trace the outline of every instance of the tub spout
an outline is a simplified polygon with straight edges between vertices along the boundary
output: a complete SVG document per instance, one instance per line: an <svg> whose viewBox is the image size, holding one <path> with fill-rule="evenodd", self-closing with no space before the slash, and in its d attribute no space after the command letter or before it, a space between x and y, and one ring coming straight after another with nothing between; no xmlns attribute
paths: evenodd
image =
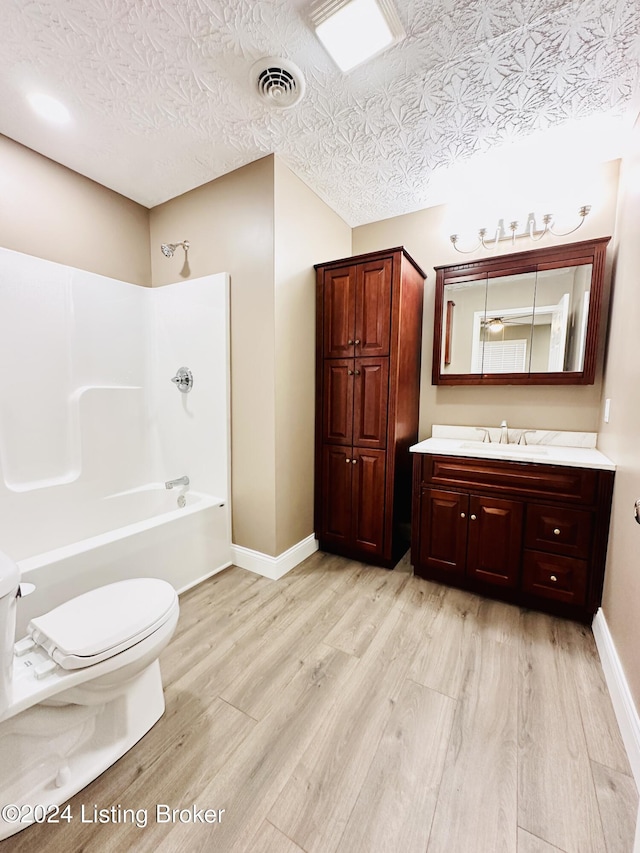
<svg viewBox="0 0 640 853"><path fill-rule="evenodd" d="M189 486L190 481L188 476L185 476L165 482L165 489L171 489L177 486Z"/></svg>

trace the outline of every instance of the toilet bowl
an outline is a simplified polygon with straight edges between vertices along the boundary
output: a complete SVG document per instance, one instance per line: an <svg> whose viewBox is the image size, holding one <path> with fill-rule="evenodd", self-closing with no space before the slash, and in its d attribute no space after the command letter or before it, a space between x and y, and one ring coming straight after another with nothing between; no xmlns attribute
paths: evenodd
<svg viewBox="0 0 640 853"><path fill-rule="evenodd" d="M0 804L15 804L20 811L16 820L12 812L0 814L0 839L8 837L41 817L42 808L59 806L90 782L126 752L157 722L165 708L158 656L175 631L179 612L178 596L171 585L159 579L143 578L122 581L87 592L30 621L27 636L14 643L15 614L19 596L19 571L9 558L0 553L0 778Z"/></svg>

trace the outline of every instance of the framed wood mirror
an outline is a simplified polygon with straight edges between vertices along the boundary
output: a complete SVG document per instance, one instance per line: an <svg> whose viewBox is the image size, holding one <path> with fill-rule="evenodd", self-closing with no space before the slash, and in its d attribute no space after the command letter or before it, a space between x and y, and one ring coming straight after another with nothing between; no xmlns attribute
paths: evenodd
<svg viewBox="0 0 640 853"><path fill-rule="evenodd" d="M433 384L454 385L547 384L592 384L595 378L597 349L603 291L606 249L610 236L592 240L471 261L466 263L436 267Z"/></svg>

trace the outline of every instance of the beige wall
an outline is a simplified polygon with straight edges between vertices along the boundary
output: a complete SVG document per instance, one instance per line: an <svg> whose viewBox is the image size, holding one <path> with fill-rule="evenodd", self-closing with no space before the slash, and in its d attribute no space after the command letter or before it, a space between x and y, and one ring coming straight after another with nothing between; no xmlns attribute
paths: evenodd
<svg viewBox="0 0 640 853"><path fill-rule="evenodd" d="M281 162L275 159L275 270L276 434L276 555L281 553L313 533L314 432L315 392L315 277L314 264L351 255L351 228Z"/></svg>
<svg viewBox="0 0 640 853"><path fill-rule="evenodd" d="M610 423L601 425L600 446L617 464L611 529L609 543L603 610L637 708L640 709L640 528L633 519L633 504L640 496L640 358L638 354L638 333L640 329L640 303L638 281L640 266L640 241L638 237L638 224L640 220L640 118L634 130L635 154L623 160L620 184L620 200L616 230L614 280L608 348L605 366L603 398L611 398Z"/></svg>
<svg viewBox="0 0 640 853"><path fill-rule="evenodd" d="M267 554L275 554L276 541L275 494L275 362L274 339L275 315L274 278L274 157L266 157L165 203L151 210L152 281L154 286L219 272L228 272L231 277L231 358L232 510L234 543ZM160 251L160 243L181 241L190 240L188 271L183 268L184 252L179 248L172 259L165 258Z"/></svg>
<svg viewBox="0 0 640 853"><path fill-rule="evenodd" d="M533 387L504 386L500 387L466 387L432 386L431 381L435 274L434 266L459 262L478 256L458 254L450 242L450 212L445 204L355 228L353 232L353 250L355 254L403 245L427 274L425 293L419 437L429 437L433 423L498 425L505 418L510 427L569 429L593 431L598 429L601 389L601 373L593 386ZM553 237L554 242L568 242L612 235L614 230L618 174L618 161L601 166L603 194L579 232L561 240ZM520 251L535 247L527 237L517 240L513 251ZM506 242L500 246L500 253L510 251L510 244Z"/></svg>
<svg viewBox="0 0 640 853"><path fill-rule="evenodd" d="M315 292L313 263L351 253L351 230L331 209L272 155L211 182L151 210L152 281L154 286L225 270L231 277L232 459L233 543L272 556L278 555L313 532L313 470L315 327ZM188 268L184 269L184 254L179 248L172 260L162 257L159 244L189 239Z"/></svg>
<svg viewBox="0 0 640 853"><path fill-rule="evenodd" d="M0 244L7 248L110 277L146 286L150 284L149 230L149 211L144 207L60 165L5 137L0 135Z"/></svg>

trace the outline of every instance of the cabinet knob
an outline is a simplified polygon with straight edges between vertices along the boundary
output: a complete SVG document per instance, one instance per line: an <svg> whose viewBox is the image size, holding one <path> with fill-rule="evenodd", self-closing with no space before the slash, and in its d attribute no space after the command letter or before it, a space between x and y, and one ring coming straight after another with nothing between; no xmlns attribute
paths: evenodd
<svg viewBox="0 0 640 853"><path fill-rule="evenodd" d="M354 372L355 375L360 375L360 370L357 370L357 368Z"/></svg>
<svg viewBox="0 0 640 853"><path fill-rule="evenodd" d="M555 528L553 531L554 535L559 536L561 532L559 528Z"/></svg>
<svg viewBox="0 0 640 853"><path fill-rule="evenodd" d="M351 460L352 464L356 464L357 463L357 459L353 459Z"/></svg>
<svg viewBox="0 0 640 853"><path fill-rule="evenodd" d="M351 339L350 338L347 342L348 345L353 345L354 343L355 342Z"/></svg>
<svg viewBox="0 0 640 853"><path fill-rule="evenodd" d="M475 521L477 518L478 517L474 514L471 514L470 517L470 519Z"/></svg>
<svg viewBox="0 0 640 853"><path fill-rule="evenodd" d="M350 370L349 368L348 370L348 375L353 375L354 371Z"/></svg>
<svg viewBox="0 0 640 853"><path fill-rule="evenodd" d="M356 339L352 342L356 345L360 344L360 339Z"/></svg>
<svg viewBox="0 0 640 853"><path fill-rule="evenodd" d="M553 575L551 575L550 578L551 581L555 583L556 581L557 583L557 576Z"/></svg>
<svg viewBox="0 0 640 853"><path fill-rule="evenodd" d="M351 459L350 458L346 458L345 461L348 465L351 461Z"/></svg>
<svg viewBox="0 0 640 853"><path fill-rule="evenodd" d="M464 512L461 512L460 515L461 518L465 518L466 516Z"/></svg>

